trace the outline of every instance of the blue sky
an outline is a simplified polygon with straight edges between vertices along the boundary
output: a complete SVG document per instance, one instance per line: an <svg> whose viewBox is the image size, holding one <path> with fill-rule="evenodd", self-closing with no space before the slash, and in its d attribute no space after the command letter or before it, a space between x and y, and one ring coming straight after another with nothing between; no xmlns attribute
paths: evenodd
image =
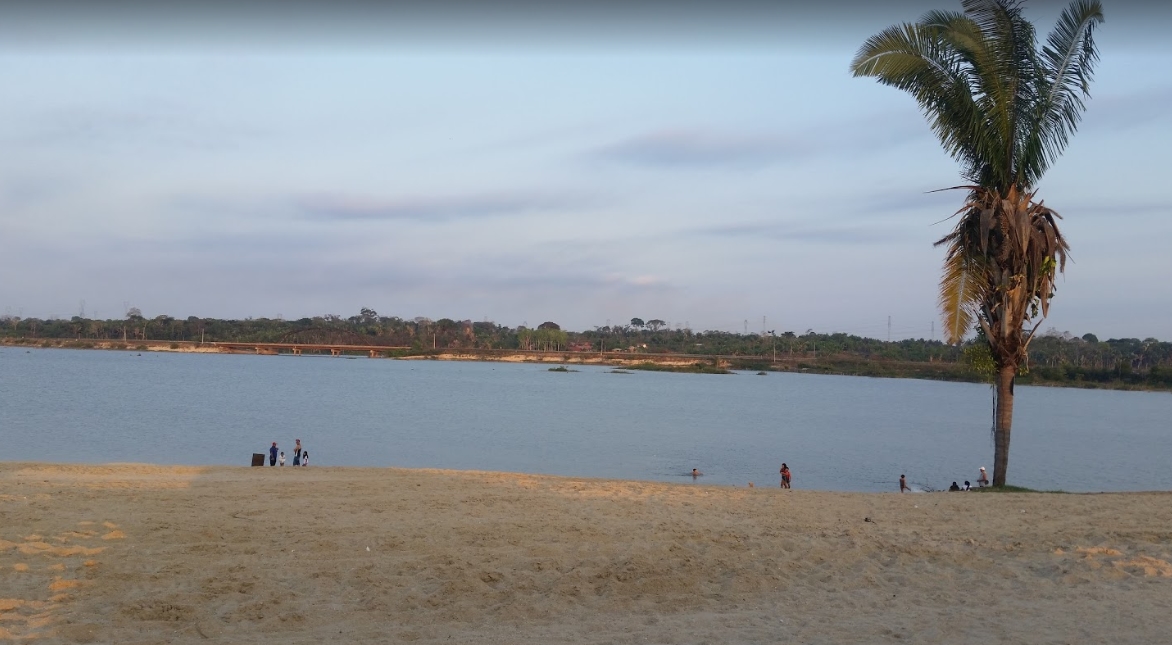
<svg viewBox="0 0 1172 645"><path fill-rule="evenodd" d="M43 317L77 315L121 317L126 302L148 315L293 318L374 308L383 315L488 320L511 326L552 320L576 330L642 317L700 330L776 330L842 331L885 339L890 315L892 338L931 337L941 254L934 246L964 195L926 192L958 183L957 166L940 151L910 96L849 75L849 61L864 38L891 24L960 3L904 1L901 5L840 3L801 13L765 3L608 5L592 12L449 3L430 10L341 3L328 12L307 4L210 5L182 14L135 5L21 5L0 28L0 147L0 314ZM1062 214L1073 255L1045 328L1110 337L1172 338L1171 198L1163 188L1172 141L1172 48L1157 32L1172 13L1143 3L1106 1L1093 99L1073 142L1040 185L1040 196ZM1060 3L1031 3L1041 33L1048 33Z"/></svg>

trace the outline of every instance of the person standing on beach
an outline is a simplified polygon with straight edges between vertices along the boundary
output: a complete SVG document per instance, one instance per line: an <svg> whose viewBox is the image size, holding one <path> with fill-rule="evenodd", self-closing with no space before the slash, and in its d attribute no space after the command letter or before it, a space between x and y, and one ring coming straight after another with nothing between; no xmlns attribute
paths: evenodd
<svg viewBox="0 0 1172 645"><path fill-rule="evenodd" d="M301 460L302 448L300 439L296 439L295 443L292 466L298 466L301 464Z"/></svg>
<svg viewBox="0 0 1172 645"><path fill-rule="evenodd" d="M780 469L781 481L781 488L786 489L791 489L791 473L786 463L783 462Z"/></svg>
<svg viewBox="0 0 1172 645"><path fill-rule="evenodd" d="M273 442L269 450L269 456L270 466L275 466L276 464L278 453L278 449L277 442Z"/></svg>
<svg viewBox="0 0 1172 645"><path fill-rule="evenodd" d="M910 489L907 483L905 474L901 474L899 482L900 486L900 492L903 493L909 491Z"/></svg>
<svg viewBox="0 0 1172 645"><path fill-rule="evenodd" d="M981 466L979 470L978 487L984 487L989 485L989 482L985 467Z"/></svg>
<svg viewBox="0 0 1172 645"><path fill-rule="evenodd" d="M308 466L309 457L308 452L309 451L304 451L301 458L301 466L305 467Z"/></svg>
<svg viewBox="0 0 1172 645"><path fill-rule="evenodd" d="M282 468L285 464L286 459L285 457L285 453L282 451L279 456L279 464Z"/></svg>

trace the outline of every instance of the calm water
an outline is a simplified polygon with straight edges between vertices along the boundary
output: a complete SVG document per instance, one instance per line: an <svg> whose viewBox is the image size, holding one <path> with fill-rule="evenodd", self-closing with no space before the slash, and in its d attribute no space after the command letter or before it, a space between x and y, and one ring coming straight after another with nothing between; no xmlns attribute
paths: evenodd
<svg viewBox="0 0 1172 645"><path fill-rule="evenodd" d="M577 373L550 373L547 365L434 362L313 357L180 354L2 348L0 352L0 460L95 463L248 464L252 452L264 452L273 440L288 452L299 437L316 465L427 467L510 471L592 477L692 482L686 472L699 467L704 484L776 486L779 463L790 464L796 487L848 491L893 491L902 472L916 485L942 488L952 481L975 480L978 466L992 467L991 394L988 386L923 381L785 374L724 376L653 373L612 374L607 367L580 367ZM1020 387L1017 394L1009 480L1023 486L1081 491L1172 490L1172 398L1171 394Z"/></svg>

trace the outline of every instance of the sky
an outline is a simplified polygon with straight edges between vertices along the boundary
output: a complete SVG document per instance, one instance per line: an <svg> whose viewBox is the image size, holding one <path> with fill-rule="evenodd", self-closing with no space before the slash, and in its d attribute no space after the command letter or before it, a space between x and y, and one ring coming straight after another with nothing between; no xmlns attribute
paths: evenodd
<svg viewBox="0 0 1172 645"><path fill-rule="evenodd" d="M385 316L489 320L509 326L553 321L572 331L653 318L697 330L843 332L883 339L941 338L936 301L942 254L932 243L947 233L963 191L928 192L960 184L958 165L941 151L910 95L849 74L849 62L866 37L932 9L960 7L947 0L883 3L828 0L806 10L781 2L413 3L206 2L184 9L162 3L49 1L6 4L0 44L0 315L121 318L130 306L150 317L297 318L373 309ZM1106 22L1096 34L1101 56L1086 113L1071 144L1038 186L1040 199L1059 212L1072 255L1043 329L1109 337L1172 338L1172 195L1164 188L1172 143L1172 43L1159 31L1172 22L1172 9L1142 0L1103 0ZM1026 7L1044 37L1063 3L1040 1Z"/></svg>

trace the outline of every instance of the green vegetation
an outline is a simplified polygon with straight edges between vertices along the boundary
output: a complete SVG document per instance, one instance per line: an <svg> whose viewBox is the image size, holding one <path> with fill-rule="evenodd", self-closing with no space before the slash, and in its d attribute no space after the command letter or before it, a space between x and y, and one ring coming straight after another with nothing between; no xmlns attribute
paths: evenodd
<svg viewBox="0 0 1172 645"><path fill-rule="evenodd" d="M1063 151L1081 118L1098 54L1093 39L1094 28L1104 21L1099 0L1075 0L1062 13L1043 47L1039 48L1034 27L1025 19L1021 0L963 0L963 13L931 10L918 22L893 26L866 40L851 65L853 73L912 94L946 152L960 163L967 196L952 232L935 243L946 250L940 296L946 339L958 344L976 323L984 333L996 372L994 486L1006 484L1015 377L1028 362L1027 350L1042 319L1048 314L1057 276L1064 268L1068 246L1057 225L1058 214L1035 197L1038 182Z"/></svg>
<svg viewBox="0 0 1172 645"><path fill-rule="evenodd" d="M570 369L565 366L560 366L556 367L548 368L548 371L553 372L561 372L565 373L572 372L577 372L580 370Z"/></svg>
<svg viewBox="0 0 1172 645"><path fill-rule="evenodd" d="M621 325L579 332L567 331L560 355L647 362L671 355L673 360L690 357L711 363L716 356L727 369L741 371L773 371L990 383L991 379L972 358L974 352L988 356L988 349L978 337L954 347L937 340L911 339L888 342L841 333L779 332L776 339L766 335L680 329L652 330ZM201 341L334 343L388 346L382 355L390 358L435 357L455 351L490 360L501 354L522 349L518 335L524 328L510 328L487 322L431 321L360 315L349 318L326 316L290 321L272 319L228 320L191 318L183 320L161 316L151 320L144 341L139 327L126 326L128 342L122 342L123 320L51 320L0 318L0 342L17 345L53 347L106 347L125 350L149 342L171 345ZM1172 344L1152 338L1099 340L1095 334L1076 335L1051 329L1034 337L1030 346L1029 363L1018 375L1017 384L1074 386L1096 388L1172 390Z"/></svg>

